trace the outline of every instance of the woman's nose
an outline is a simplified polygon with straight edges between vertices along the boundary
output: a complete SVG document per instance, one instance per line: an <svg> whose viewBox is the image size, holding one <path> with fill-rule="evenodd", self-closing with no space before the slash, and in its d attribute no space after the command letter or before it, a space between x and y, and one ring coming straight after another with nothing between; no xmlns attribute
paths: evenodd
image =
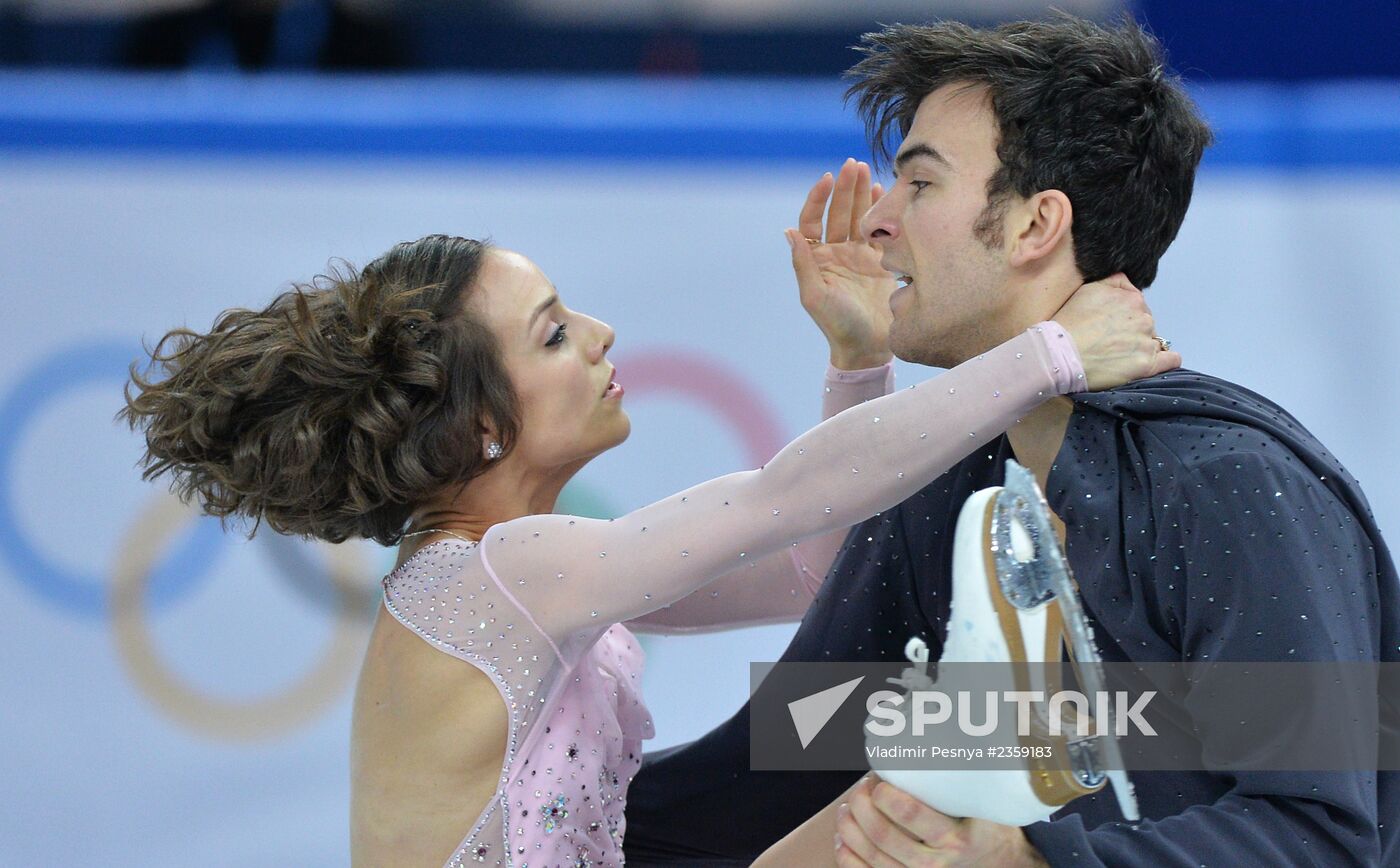
<svg viewBox="0 0 1400 868"><path fill-rule="evenodd" d="M590 362L599 363L615 342L615 333L613 328L605 322L594 320L596 331L595 339L590 346Z"/></svg>

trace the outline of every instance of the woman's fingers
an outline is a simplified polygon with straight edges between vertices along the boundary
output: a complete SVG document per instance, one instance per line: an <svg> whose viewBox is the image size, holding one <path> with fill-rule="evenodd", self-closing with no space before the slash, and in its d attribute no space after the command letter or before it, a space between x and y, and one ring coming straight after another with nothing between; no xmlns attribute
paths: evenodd
<svg viewBox="0 0 1400 868"><path fill-rule="evenodd" d="M1181 362L1179 355L1163 349L1156 337L1154 318L1141 293L1122 274L1114 274L1102 280L1082 285L1053 317L1073 335L1087 374L1090 388L1096 390L1115 387L1132 380L1156 375L1179 366Z"/></svg>
<svg viewBox="0 0 1400 868"><path fill-rule="evenodd" d="M1183 363L1181 355L1175 351L1170 350L1166 351L1159 351L1154 358L1152 368L1147 376L1154 376L1181 367Z"/></svg>
<svg viewBox="0 0 1400 868"><path fill-rule="evenodd" d="M800 212L798 222L798 231L805 239L820 240L823 235L823 218L835 181L830 172L823 175L810 190Z"/></svg>
<svg viewBox="0 0 1400 868"><path fill-rule="evenodd" d="M792 265L797 278L801 302L810 310L810 306L818 296L813 294L813 290L823 284L823 280L811 248L804 237L805 233L801 233L795 230L789 229L784 233L792 251Z"/></svg>
<svg viewBox="0 0 1400 868"><path fill-rule="evenodd" d="M857 162L857 169L854 202L850 217L848 240L860 240L862 236L860 225L862 219L874 202L874 193L871 183L871 171L869 165L864 162Z"/></svg>
<svg viewBox="0 0 1400 868"><path fill-rule="evenodd" d="M835 175L826 172L810 189L799 214L798 231L805 238L832 244L862 239L860 224L865 214L884 192L880 184L871 185L871 170L867 163L848 158Z"/></svg>
<svg viewBox="0 0 1400 868"><path fill-rule="evenodd" d="M841 167L836 177L827 213L825 242L830 243L841 243L848 240L851 217L855 202L855 196L859 171L858 164L853 158L848 158Z"/></svg>
<svg viewBox="0 0 1400 868"><path fill-rule="evenodd" d="M853 817L851 808L848 804L843 811L839 813L836 825L840 846L847 849L864 864L876 868L900 868L899 863L884 852L873 842Z"/></svg>
<svg viewBox="0 0 1400 868"><path fill-rule="evenodd" d="M840 843L838 838L835 853L835 862L839 868L869 868L869 865L854 852L851 848L847 847L844 843Z"/></svg>
<svg viewBox="0 0 1400 868"><path fill-rule="evenodd" d="M1137 287L1131 283L1131 282L1123 272L1117 272L1104 278L1102 282L1115 286L1121 289L1132 290L1136 291Z"/></svg>

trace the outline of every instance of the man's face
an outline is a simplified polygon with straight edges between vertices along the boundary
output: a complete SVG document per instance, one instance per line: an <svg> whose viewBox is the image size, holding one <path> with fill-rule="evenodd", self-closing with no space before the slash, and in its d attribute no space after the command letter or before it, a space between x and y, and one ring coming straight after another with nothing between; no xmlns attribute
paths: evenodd
<svg viewBox="0 0 1400 868"><path fill-rule="evenodd" d="M909 280L892 294L891 348L900 359L949 368L1013 336L1020 327L1011 309L1014 296L1006 285L1008 269L1003 248L1000 216L987 211L986 183L999 165L997 155L998 129L984 89L955 82L935 90L923 99L895 159L896 183L864 216L861 228L865 237L882 251L884 268Z"/></svg>

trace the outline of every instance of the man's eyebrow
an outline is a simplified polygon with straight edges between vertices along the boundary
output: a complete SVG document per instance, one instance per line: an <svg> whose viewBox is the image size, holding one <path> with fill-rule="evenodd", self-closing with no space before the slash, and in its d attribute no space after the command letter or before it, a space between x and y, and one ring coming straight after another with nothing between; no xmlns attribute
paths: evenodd
<svg viewBox="0 0 1400 868"><path fill-rule="evenodd" d="M916 144L902 151L894 158L894 173L897 177L901 169L912 160L922 157L930 159L948 169L952 169L951 163L934 148L927 144Z"/></svg>
<svg viewBox="0 0 1400 868"><path fill-rule="evenodd" d="M535 322L544 311L559 301L558 295L552 293L549 298L536 307L530 318L527 328L527 332L532 330Z"/></svg>

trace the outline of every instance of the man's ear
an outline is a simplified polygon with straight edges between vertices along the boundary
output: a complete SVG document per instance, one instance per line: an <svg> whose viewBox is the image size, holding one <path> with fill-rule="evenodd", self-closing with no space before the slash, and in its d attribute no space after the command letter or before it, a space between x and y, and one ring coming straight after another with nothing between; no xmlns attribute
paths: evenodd
<svg viewBox="0 0 1400 868"><path fill-rule="evenodd" d="M1061 191L1053 189L1041 191L1029 198L1016 209L1010 264L1015 267L1034 264L1053 253L1069 236L1072 222L1072 208L1069 198Z"/></svg>

